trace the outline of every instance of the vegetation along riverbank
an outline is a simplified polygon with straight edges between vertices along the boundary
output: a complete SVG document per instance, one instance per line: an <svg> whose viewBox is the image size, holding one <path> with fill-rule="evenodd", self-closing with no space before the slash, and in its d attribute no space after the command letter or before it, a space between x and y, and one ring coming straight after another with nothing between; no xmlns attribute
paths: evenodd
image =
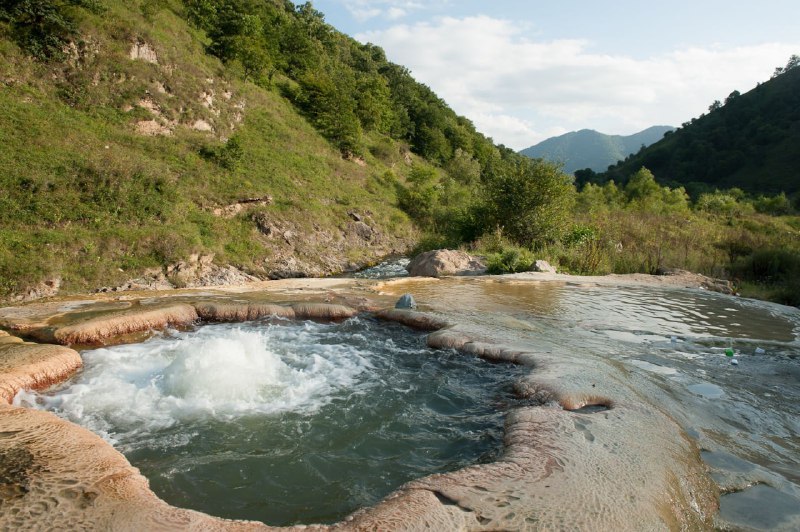
<svg viewBox="0 0 800 532"><path fill-rule="evenodd" d="M741 293L795 305L800 302L800 219L797 215L797 135L800 71L794 58L756 89L712 104L708 114L690 122L603 174L578 170L574 179L555 164L527 158L485 136L403 67L389 61L379 47L358 42L333 28L313 6L275 0L130 2L83 0L51 0L33 3L15 0L0 7L0 299L14 301L55 294L116 288L155 288L237 283L260 279L328 275L357 269L393 254L460 246L488 256L491 272L526 271L534 258L546 258L564 272L579 274L654 273L676 268L734 280Z"/></svg>

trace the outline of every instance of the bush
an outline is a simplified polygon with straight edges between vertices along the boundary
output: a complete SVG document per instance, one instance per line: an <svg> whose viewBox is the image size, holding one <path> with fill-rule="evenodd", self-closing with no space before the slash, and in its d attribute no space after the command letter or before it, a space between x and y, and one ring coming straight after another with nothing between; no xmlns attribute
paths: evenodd
<svg viewBox="0 0 800 532"><path fill-rule="evenodd" d="M792 206L789 200L783 192L777 195L770 197L760 196L753 202L753 206L757 212L765 214L776 215L784 215L792 212Z"/></svg>
<svg viewBox="0 0 800 532"><path fill-rule="evenodd" d="M800 252L784 249L762 249L754 252L750 255L739 260L732 266L732 272L737 276L750 281L762 281L768 283L778 282L784 279L797 278L800 274Z"/></svg>
<svg viewBox="0 0 800 532"><path fill-rule="evenodd" d="M506 249L499 253L490 254L487 258L487 272L491 274L496 274L515 273L529 271L533 265L535 259L531 252L526 249L517 247L512 247Z"/></svg>
<svg viewBox="0 0 800 532"><path fill-rule="evenodd" d="M530 160L501 161L488 168L484 177L484 191L488 205L492 212L491 226L501 227L507 236L518 245L537 247L559 240L566 227L575 198L575 189L571 182L571 177L564 174L559 166L539 159Z"/></svg>

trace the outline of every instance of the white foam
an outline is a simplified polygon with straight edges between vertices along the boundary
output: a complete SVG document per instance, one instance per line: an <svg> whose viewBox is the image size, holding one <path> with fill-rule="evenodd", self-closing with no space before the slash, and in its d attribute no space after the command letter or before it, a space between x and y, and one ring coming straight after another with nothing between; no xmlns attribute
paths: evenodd
<svg viewBox="0 0 800 532"><path fill-rule="evenodd" d="M55 411L65 417L90 428L113 442L165 428L182 421L207 417L229 418L247 414L295 411L314 412L330 401L332 394L342 390L358 393L359 389L369 385L369 378L358 383L358 376L370 367L362 348L341 343L325 343L326 325L310 324L303 326L247 326L217 325L204 327L194 332L177 333L138 344L99 349L82 353L86 367L74 383L55 393L42 395L21 391L13 402Z"/></svg>

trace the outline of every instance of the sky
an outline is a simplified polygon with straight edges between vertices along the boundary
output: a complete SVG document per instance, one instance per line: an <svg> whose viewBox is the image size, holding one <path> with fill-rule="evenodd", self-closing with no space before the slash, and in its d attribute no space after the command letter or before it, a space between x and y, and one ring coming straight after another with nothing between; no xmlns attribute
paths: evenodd
<svg viewBox="0 0 800 532"><path fill-rule="evenodd" d="M482 133L517 151L553 136L586 128L609 134L629 135L656 124L678 126L702 114L715 99L723 101L734 89L743 93L770 78L776 66L784 66L791 55L800 53L800 0L761 0L753 3L710 0L673 0L658 3L626 0L481 0L317 0L312 3L334 27L364 43L369 42L383 47L389 60L408 67L417 80L429 86L459 114L468 117Z"/></svg>

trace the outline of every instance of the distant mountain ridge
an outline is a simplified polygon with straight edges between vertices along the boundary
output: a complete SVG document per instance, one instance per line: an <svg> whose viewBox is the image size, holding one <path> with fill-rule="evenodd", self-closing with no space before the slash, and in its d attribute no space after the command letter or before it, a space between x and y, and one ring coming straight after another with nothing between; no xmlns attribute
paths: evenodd
<svg viewBox="0 0 800 532"><path fill-rule="evenodd" d="M547 139L535 145L520 151L520 154L533 158L542 158L553 162L564 163L564 172L571 173L581 169L590 168L597 172L605 171L611 165L638 151L643 146L649 146L662 138L666 132L676 130L671 126L652 126L640 132L628 136L604 134L594 130L586 129Z"/></svg>

